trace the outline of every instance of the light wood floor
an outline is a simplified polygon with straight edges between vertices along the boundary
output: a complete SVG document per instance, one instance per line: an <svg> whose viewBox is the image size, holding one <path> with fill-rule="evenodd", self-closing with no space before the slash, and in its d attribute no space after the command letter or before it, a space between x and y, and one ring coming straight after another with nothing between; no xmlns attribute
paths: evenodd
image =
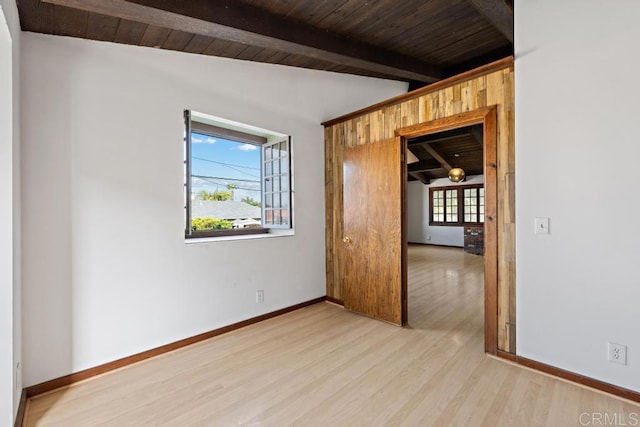
<svg viewBox="0 0 640 427"><path fill-rule="evenodd" d="M411 246L409 252L409 328L400 328L353 314L329 303L322 303L227 334L75 385L32 400L27 408L27 425L32 426L144 426L148 425L197 426L268 425L333 426L405 425L410 426L579 426L581 413L606 413L631 420L640 410L639 406L494 359L483 355L482 258L464 253L459 249Z"/></svg>

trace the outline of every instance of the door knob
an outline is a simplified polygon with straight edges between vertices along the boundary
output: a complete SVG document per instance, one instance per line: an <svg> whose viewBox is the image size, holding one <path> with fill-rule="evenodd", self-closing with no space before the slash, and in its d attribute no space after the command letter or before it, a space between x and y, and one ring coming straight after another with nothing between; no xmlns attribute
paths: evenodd
<svg viewBox="0 0 640 427"><path fill-rule="evenodd" d="M346 243L351 243L352 241L351 237L346 236L343 238L343 242Z"/></svg>

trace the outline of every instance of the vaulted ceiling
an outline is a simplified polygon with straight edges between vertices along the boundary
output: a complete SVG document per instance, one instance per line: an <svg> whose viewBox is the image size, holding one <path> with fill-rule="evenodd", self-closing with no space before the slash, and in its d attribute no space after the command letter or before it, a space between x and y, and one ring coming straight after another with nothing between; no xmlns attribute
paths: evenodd
<svg viewBox="0 0 640 427"><path fill-rule="evenodd" d="M166 49L198 54L217 56L398 80L412 82L411 88L431 83L512 54L513 46L513 4L509 0L204 0L17 0L22 29L28 31Z"/></svg>
<svg viewBox="0 0 640 427"><path fill-rule="evenodd" d="M513 0L17 0L22 30L178 51L390 79L410 82L409 89L414 89L513 54ZM428 183L433 179L446 177L450 167L461 166L468 175L482 174L482 130L472 127L409 140L409 150L420 160L408 166L408 179Z"/></svg>

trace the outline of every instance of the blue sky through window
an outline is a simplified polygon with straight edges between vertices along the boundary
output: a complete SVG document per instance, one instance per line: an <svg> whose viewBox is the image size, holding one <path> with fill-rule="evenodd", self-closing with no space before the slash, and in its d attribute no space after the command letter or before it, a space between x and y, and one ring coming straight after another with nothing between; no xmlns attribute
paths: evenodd
<svg viewBox="0 0 640 427"><path fill-rule="evenodd" d="M229 183L238 186L234 191L234 200L239 201L246 196L260 202L261 150L259 146L237 142L192 132L191 144L192 192L196 194L203 190L210 192L218 190L226 190Z"/></svg>

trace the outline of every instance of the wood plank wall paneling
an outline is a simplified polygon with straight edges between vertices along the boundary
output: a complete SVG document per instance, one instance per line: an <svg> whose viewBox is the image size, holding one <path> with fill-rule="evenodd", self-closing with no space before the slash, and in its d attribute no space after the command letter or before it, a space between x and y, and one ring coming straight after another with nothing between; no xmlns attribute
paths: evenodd
<svg viewBox="0 0 640 427"><path fill-rule="evenodd" d="M382 103L325 123L326 199L326 243L327 275L326 279L327 297L341 300L343 296L341 277L341 251L343 199L342 153L344 148L394 137L397 129L422 123L489 106L497 106L497 126L498 150L497 169L498 213L497 217L498 253L498 349L511 353L515 352L515 189L514 92L514 80L513 57L493 65L469 72L445 82L435 83L433 91L427 86L404 96L391 99L388 103Z"/></svg>

